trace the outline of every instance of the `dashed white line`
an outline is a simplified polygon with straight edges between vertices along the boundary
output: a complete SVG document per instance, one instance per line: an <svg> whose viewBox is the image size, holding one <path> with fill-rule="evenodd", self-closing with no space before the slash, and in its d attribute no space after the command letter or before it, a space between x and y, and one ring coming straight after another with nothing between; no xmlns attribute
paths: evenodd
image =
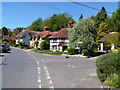
<svg viewBox="0 0 120 90"><path fill-rule="evenodd" d="M47 79L50 80L52 78L49 76L47 76Z"/></svg>
<svg viewBox="0 0 120 90"><path fill-rule="evenodd" d="M36 60L37 66L38 78L38 85L37 83L38 87L38 88L42 88L41 84L41 80L40 76L41 72L41 69L39 65L39 62L36 57L35 57L31 54L28 52L27 53L29 54Z"/></svg>
<svg viewBox="0 0 120 90"><path fill-rule="evenodd" d="M38 83L40 84L41 83L41 79L38 79Z"/></svg>
<svg viewBox="0 0 120 90"><path fill-rule="evenodd" d="M46 79L48 80L49 88L54 88L53 83L52 81L49 73L46 66L44 66L44 69L46 73Z"/></svg>

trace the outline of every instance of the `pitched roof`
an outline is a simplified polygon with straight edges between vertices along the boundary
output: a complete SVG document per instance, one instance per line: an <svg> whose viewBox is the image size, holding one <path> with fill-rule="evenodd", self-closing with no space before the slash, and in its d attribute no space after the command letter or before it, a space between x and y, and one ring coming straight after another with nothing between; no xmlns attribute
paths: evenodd
<svg viewBox="0 0 120 90"><path fill-rule="evenodd" d="M40 37L39 36L42 38L44 38L48 36L49 35L50 36L57 33L57 32L44 31L42 32L40 32L36 34L36 37Z"/></svg>
<svg viewBox="0 0 120 90"><path fill-rule="evenodd" d="M26 30L21 31L16 37L17 38L23 38L28 34L30 34L32 36L36 34L37 32L25 29Z"/></svg>
<svg viewBox="0 0 120 90"><path fill-rule="evenodd" d="M107 42L107 40L111 40L112 37L116 36L117 39L119 34L120 36L120 33L116 32L112 32L108 34L107 34L102 38L100 42Z"/></svg>
<svg viewBox="0 0 120 90"><path fill-rule="evenodd" d="M66 28L61 29L58 33L57 33L49 37L50 38L68 38L68 30L70 29Z"/></svg>

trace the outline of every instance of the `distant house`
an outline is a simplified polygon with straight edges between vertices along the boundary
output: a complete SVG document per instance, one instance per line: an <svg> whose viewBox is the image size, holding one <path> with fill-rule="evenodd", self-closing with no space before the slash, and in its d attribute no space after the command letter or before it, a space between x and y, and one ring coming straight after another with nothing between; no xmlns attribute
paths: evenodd
<svg viewBox="0 0 120 90"><path fill-rule="evenodd" d="M20 44L17 42L20 41L22 42L22 45L30 45L30 40L33 38L31 37L37 33L38 32L36 32L29 30L25 29L19 33L16 37L16 44Z"/></svg>
<svg viewBox="0 0 120 90"><path fill-rule="evenodd" d="M5 35L3 35L2 38L5 39L14 39L16 38L11 36Z"/></svg>
<svg viewBox="0 0 120 90"><path fill-rule="evenodd" d="M68 46L68 41L69 43L68 37L68 33L69 29L73 27L73 22L69 22L68 24L68 28L64 28L62 29L57 33L49 37L50 41L50 50L56 51L60 51L61 52L65 50Z"/></svg>
<svg viewBox="0 0 120 90"><path fill-rule="evenodd" d="M114 50L115 48L116 43L118 47L120 44L120 43L117 42L119 41L118 38L120 35L118 32L109 32L111 33L107 34L101 39L100 44L100 50L103 51L107 49L108 47L105 46L106 42L107 43L111 44L109 48L109 50Z"/></svg>
<svg viewBox="0 0 120 90"><path fill-rule="evenodd" d="M49 37L56 33L57 32L52 32L48 30L50 29L46 26L45 25L43 32L40 32L33 36L30 42L30 46L34 46L35 48L40 47L40 43L44 40L45 41L50 42Z"/></svg>

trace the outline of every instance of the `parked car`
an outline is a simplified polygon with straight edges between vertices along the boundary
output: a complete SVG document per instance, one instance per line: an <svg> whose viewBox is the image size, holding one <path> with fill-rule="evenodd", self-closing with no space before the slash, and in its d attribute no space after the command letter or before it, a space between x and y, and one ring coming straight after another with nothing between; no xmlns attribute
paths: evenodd
<svg viewBox="0 0 120 90"><path fill-rule="evenodd" d="M11 50L9 45L7 44L0 44L0 52L6 52Z"/></svg>
<svg viewBox="0 0 120 90"><path fill-rule="evenodd" d="M11 49L9 44L3 44L6 46L7 50L8 51L12 50Z"/></svg>

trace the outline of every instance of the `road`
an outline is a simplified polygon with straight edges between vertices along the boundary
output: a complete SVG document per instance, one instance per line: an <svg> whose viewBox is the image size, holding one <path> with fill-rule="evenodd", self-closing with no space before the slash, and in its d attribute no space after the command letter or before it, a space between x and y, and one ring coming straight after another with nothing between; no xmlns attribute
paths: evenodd
<svg viewBox="0 0 120 90"><path fill-rule="evenodd" d="M78 58L65 58L61 56L43 55L38 53L25 50L21 50L16 48L11 49L11 53L3 53L4 55L2 59L3 65L1 65L0 66L2 66L2 88L100 88L100 84L96 75L96 64L95 66L96 59Z"/></svg>

